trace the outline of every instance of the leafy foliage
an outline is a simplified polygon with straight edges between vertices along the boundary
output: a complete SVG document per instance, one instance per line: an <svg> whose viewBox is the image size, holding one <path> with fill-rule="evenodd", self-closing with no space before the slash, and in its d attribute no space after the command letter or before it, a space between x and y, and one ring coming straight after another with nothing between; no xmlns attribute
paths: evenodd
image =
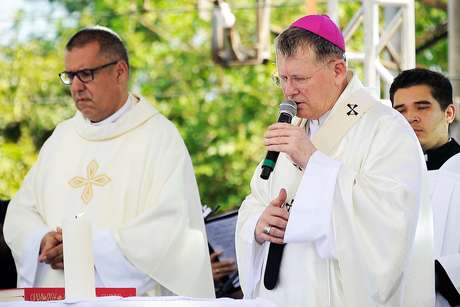
<svg viewBox="0 0 460 307"><path fill-rule="evenodd" d="M416 32L416 38L434 30L438 26L444 23L447 23L448 16L447 15L447 11L437 8L424 5L420 1L416 1L415 4L416 20L421 22L416 22L415 28ZM448 53L447 39L442 39L429 48L422 51L423 52L418 53L416 59L417 65L422 66L439 71L447 71L448 67L447 61Z"/></svg>
<svg viewBox="0 0 460 307"><path fill-rule="evenodd" d="M195 1L180 0L176 1L158 0L152 1L96 0L49 0L52 10L58 6L66 8L67 16L53 20L53 36L33 37L24 41L14 40L7 46L0 46L0 132L0 197L9 198L15 193L27 171L36 159L36 153L57 123L73 115L74 109L66 88L59 82L57 75L63 68L63 52L66 41L78 29L84 26L99 24L112 28L125 39L130 55L132 91L144 96L179 128L192 157L203 203L213 207L220 206L222 210L228 210L239 205L249 190L249 181L256 165L263 157L265 150L261 139L267 126L275 120L278 112L277 107L282 98L280 90L271 85L271 76L275 69L274 63L225 69L214 64L211 60L210 50L211 24L198 17ZM254 3L235 0L228 2L234 7L243 7L235 11L237 18L237 29L241 36L243 44L249 47L255 43L255 10L246 8ZM272 29L281 29L294 19L303 14L303 4L289 5L289 1L285 1L283 6L272 8ZM343 6L340 13L341 19L348 20L359 4L352 2ZM18 34L25 17L19 16L13 29ZM424 20L430 19L431 15L427 10Z"/></svg>

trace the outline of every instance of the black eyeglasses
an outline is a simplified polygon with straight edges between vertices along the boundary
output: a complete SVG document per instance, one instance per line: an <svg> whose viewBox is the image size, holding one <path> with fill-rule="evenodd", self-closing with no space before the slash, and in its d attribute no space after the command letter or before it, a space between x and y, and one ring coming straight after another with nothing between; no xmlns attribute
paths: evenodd
<svg viewBox="0 0 460 307"><path fill-rule="evenodd" d="M94 80L94 74L98 71L105 68L115 64L120 60L116 60L116 61L111 62L94 68L75 71L64 71L58 74L62 82L66 85L71 85L74 78L76 76L81 82L86 83L90 82L90 81Z"/></svg>

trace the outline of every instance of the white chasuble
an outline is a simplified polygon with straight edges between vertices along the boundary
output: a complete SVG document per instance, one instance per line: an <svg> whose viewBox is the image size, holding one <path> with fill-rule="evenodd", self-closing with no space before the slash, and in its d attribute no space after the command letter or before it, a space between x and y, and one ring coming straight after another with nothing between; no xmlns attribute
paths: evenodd
<svg viewBox="0 0 460 307"><path fill-rule="evenodd" d="M439 170L429 171L430 179L431 201L434 219L434 245L435 259L438 260L446 272L454 287L460 292L460 234L459 230L460 210L460 154L456 154L444 163ZM436 306L450 306L448 302L438 293L437 298Z"/></svg>
<svg viewBox="0 0 460 307"><path fill-rule="evenodd" d="M380 103L364 90L357 77L353 77L331 111L326 120L312 139L319 152L313 155L304 171L300 170L282 153L269 180L260 180L261 164L256 168L251 183L251 192L240 207L236 237L236 244L241 286L246 297L266 297L281 306L302 306L306 307L331 306L367 307L382 306L434 306L434 272L432 260L432 218L427 195L422 193L425 186L426 170L418 141L409 125L399 113ZM284 240L293 233L286 242L277 286L272 290L266 290L262 282L269 242L259 245L254 238L254 230L258 219L265 208L278 194L281 188L287 189L289 202L294 198ZM303 222L305 228L315 225L330 231L329 235L308 236L302 233L301 224L296 216L296 205L306 218ZM331 208L331 215L325 217L324 212L314 211L324 206ZM329 240L325 253L321 244ZM334 165L338 163L339 167L336 172ZM320 178L325 178L324 182L317 182ZM316 173L318 177L308 178ZM323 163L328 158L331 163ZM336 179L330 184L330 178ZM317 172L322 169L325 174Z"/></svg>
<svg viewBox="0 0 460 307"><path fill-rule="evenodd" d="M78 111L73 118L58 125L41 150L37 162L29 172L21 188L9 206L4 230L6 241L12 250L18 269L21 267L29 242L40 240L43 234L61 226L64 219L84 212L86 218L91 221L93 232L100 238L114 237L115 243L106 245L108 250L121 253L132 266L175 295L197 297L214 297L214 291L205 231L202 217L199 194L190 157L183 141L174 125L142 98L115 122L99 126L89 124ZM64 275L62 270L48 270L37 275L30 283L37 287L54 286L64 286ZM160 293L155 289L144 289L151 295ZM95 255L96 273L98 270L98 255ZM123 286L123 275L116 285ZM28 276L22 276L19 270L19 278L27 280ZM114 285L104 284L108 288Z"/></svg>

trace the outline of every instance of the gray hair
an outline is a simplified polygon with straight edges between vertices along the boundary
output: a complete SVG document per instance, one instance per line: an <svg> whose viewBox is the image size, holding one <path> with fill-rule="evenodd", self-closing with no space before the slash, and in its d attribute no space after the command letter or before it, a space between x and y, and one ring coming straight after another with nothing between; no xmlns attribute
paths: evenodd
<svg viewBox="0 0 460 307"><path fill-rule="evenodd" d="M342 59L346 60L344 51L327 40L318 35L307 30L295 27L290 27L281 32L276 39L275 43L276 53L288 57L293 55L301 48L307 47L314 51L317 60L323 62L332 58Z"/></svg>

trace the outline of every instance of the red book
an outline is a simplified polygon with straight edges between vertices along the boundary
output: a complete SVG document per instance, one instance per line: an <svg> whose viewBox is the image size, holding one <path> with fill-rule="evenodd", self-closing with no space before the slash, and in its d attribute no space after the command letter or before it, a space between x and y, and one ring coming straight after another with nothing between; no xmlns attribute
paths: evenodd
<svg viewBox="0 0 460 307"><path fill-rule="evenodd" d="M27 301L44 301L59 300L63 300L65 297L65 292L64 288L25 288L21 290L25 291L24 292L24 300Z"/></svg>
<svg viewBox="0 0 460 307"><path fill-rule="evenodd" d="M99 297L108 296L112 296L129 297L136 296L136 288L96 288L96 296Z"/></svg>
<svg viewBox="0 0 460 307"><path fill-rule="evenodd" d="M19 288L17 289L12 289L0 290L0 301L39 301L62 300L65 298L65 288ZM109 296L119 296L123 297L136 296L136 288L96 288L96 297Z"/></svg>

